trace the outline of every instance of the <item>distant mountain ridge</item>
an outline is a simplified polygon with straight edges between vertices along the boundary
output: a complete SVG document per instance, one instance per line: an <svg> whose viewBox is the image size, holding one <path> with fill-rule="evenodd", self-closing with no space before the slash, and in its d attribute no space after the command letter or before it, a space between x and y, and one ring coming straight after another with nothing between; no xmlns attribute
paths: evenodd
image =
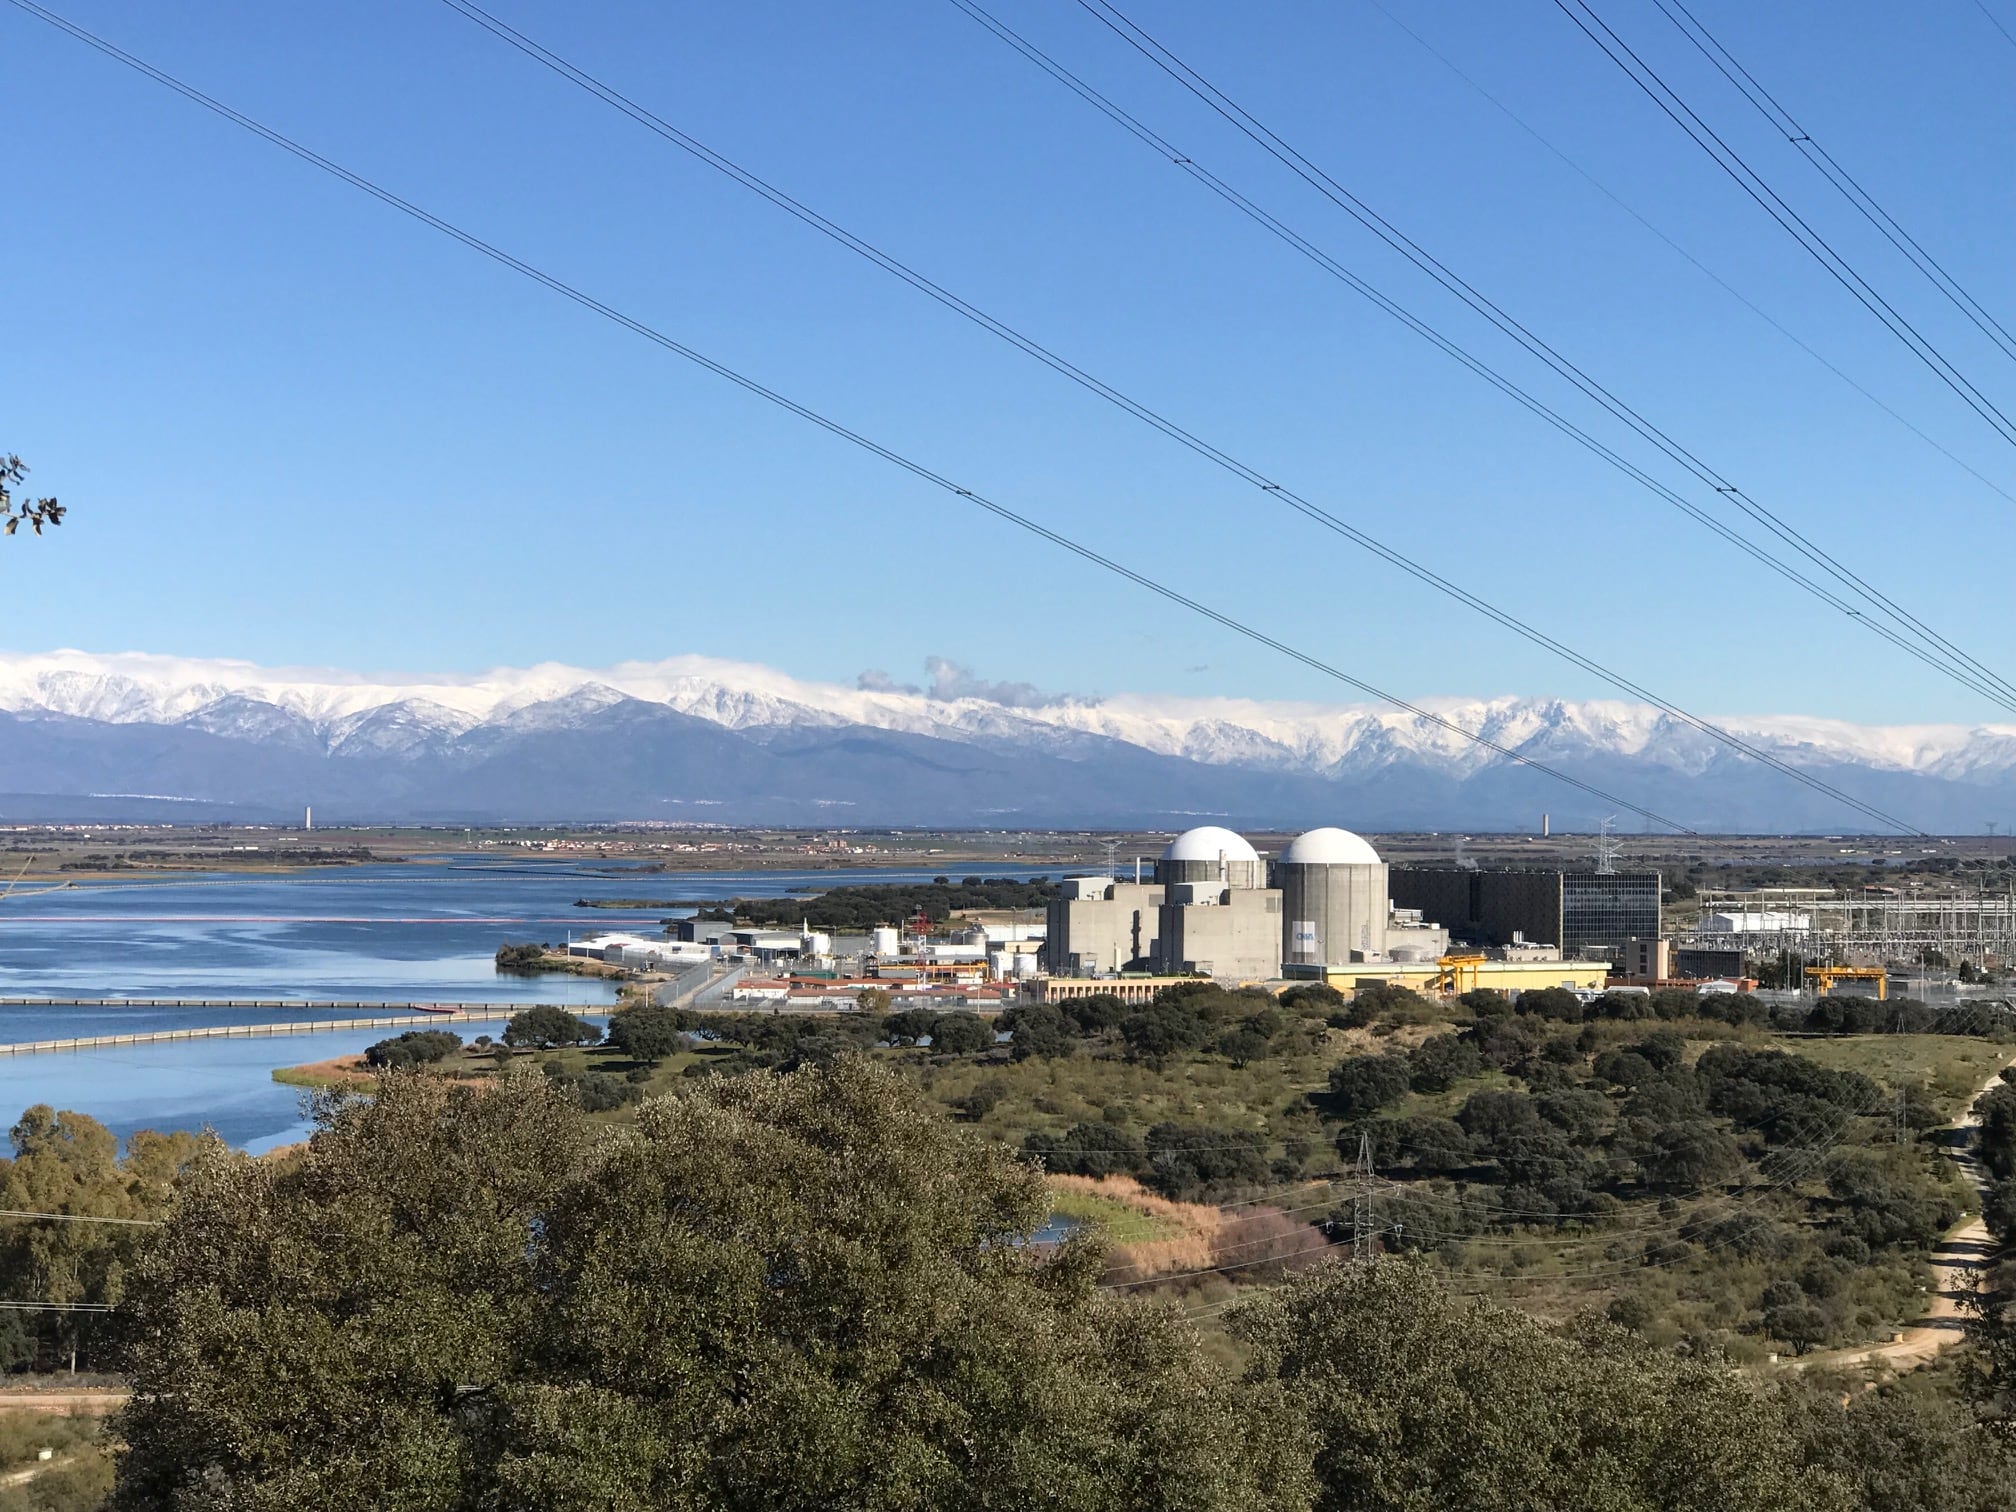
<svg viewBox="0 0 2016 1512"><path fill-rule="evenodd" d="M139 819L180 803L205 813L280 816L311 802L327 820L715 820L728 823L912 824L1017 827L1183 824L1203 816L1251 825L1349 824L1352 828L1532 829L1544 810L1563 828L1593 826L1601 804L1413 714L1371 707L1136 696L1047 698L1021 688L1009 696L809 682L763 666L689 657L591 671L551 664L460 678L383 680L246 663L68 652L0 656L0 779L0 818L55 818L74 799L78 817L111 818L129 798ZM1437 715L1692 827L1707 830L1856 830L1868 821L1654 708L1624 702L1495 698L1419 700ZM1987 817L2016 814L2016 726L1865 726L1793 715L1717 720L1755 746L1928 830L1978 832Z"/></svg>

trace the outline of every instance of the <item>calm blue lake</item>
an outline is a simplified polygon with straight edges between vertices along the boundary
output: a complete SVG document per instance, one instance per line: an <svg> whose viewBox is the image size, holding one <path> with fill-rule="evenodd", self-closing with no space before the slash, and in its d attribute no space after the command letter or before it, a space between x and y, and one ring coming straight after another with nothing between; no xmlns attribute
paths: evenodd
<svg viewBox="0 0 2016 1512"><path fill-rule="evenodd" d="M38 1103L83 1112L105 1124L122 1139L138 1129L213 1129L231 1144L256 1152L304 1139L309 1129L302 1090L273 1081L272 1070L359 1052L370 1044L400 1031L389 1027L236 1039L212 1039L0 1058L0 1122L11 1122L21 1110ZM493 1023L462 1022L451 1027L466 1039L503 1032L503 1019ZM191 1014L187 1022L217 1022L220 1016ZM415 1027L425 1027L424 1016L415 1015Z"/></svg>
<svg viewBox="0 0 2016 1512"><path fill-rule="evenodd" d="M499 1031L517 1001L565 1001L591 1012L615 1001L611 986L584 978L498 974L492 962L498 944L624 929L655 934L662 912L577 908L576 899L639 897L708 899L779 895L852 882L930 880L933 869L623 874L621 863L450 857L298 875L117 880L0 900L0 997L345 999L391 1002L447 1000L498 1004L498 1023L454 1025L465 1038ZM306 1130L299 1091L271 1082L272 1069L353 1053L397 1030L378 1028L0 1058L0 1127L27 1106L44 1102L96 1116L123 1136L138 1128L214 1128L231 1143L256 1151L300 1138ZM282 1011L0 1006L0 1043L285 1018ZM959 866L958 875L1027 876L1026 866Z"/></svg>

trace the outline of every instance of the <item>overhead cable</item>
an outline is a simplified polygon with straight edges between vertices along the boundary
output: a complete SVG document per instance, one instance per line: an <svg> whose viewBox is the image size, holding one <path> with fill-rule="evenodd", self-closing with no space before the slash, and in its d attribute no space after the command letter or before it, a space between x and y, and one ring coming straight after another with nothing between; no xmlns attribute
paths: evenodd
<svg viewBox="0 0 2016 1512"><path fill-rule="evenodd" d="M468 0L442 0L451 9L792 216L984 330L1299 513L1490 620L1717 741L1881 823L1911 832L1913 827L1656 694L1442 576L1107 383L747 170Z"/></svg>
<svg viewBox="0 0 2016 1512"><path fill-rule="evenodd" d="M1921 662L2011 712L2016 712L2016 688L1968 669L1950 656L1909 637L1917 632L1898 629L1840 599L1824 585L1765 550L1630 461L1380 292L1335 258L1245 196L971 0L949 0L953 5L1161 156L1365 298L1525 408L1735 548ZM1752 502L1693 463L1689 468L1740 507ZM1507 334L1524 329L1511 322Z"/></svg>
<svg viewBox="0 0 2016 1512"><path fill-rule="evenodd" d="M1995 29L2012 47L2016 47L2016 33L2011 32L1983 0L1973 0L1974 4Z"/></svg>
<svg viewBox="0 0 2016 1512"><path fill-rule="evenodd" d="M1658 240L1810 358L1892 420L2006 501L2016 505L2016 496L1906 417L1734 286L1624 198L1428 40L1382 0L1364 0L1446 70Z"/></svg>
<svg viewBox="0 0 2016 1512"><path fill-rule="evenodd" d="M1984 335L2007 355L2016 358L2016 338L1994 317L1814 138L1680 0L1652 0L1655 5L1759 113L1826 177L1829 182Z"/></svg>
<svg viewBox="0 0 2016 1512"><path fill-rule="evenodd" d="M14 5L223 118L482 255L730 383L923 481L1153 594L1340 683L1470 743L1678 833L1695 834L1687 826L1375 686L1334 665L1185 594L981 494L714 359L407 200L187 84L32 0L9 0Z"/></svg>
<svg viewBox="0 0 2016 1512"><path fill-rule="evenodd" d="M33 1220L143 1227L163 1227L162 1220L153 1220L55 1212L0 1209L0 1220Z"/></svg>
<svg viewBox="0 0 2016 1512"><path fill-rule="evenodd" d="M1077 0L1083 9L1304 181L1587 396L1802 557L1933 649L1920 658L2008 709L2016 702L2016 685L1994 673L1904 609L1712 467L1484 295L1106 0ZM1017 37L1012 43L1088 99L1104 97ZM1836 608L1883 632L1866 614L1823 594ZM973 0L950 0L978 20L985 15ZM1715 523L1709 527L1735 543L1745 540ZM982 22L1001 36L1008 31L989 16ZM1702 524L1710 518L1688 506L1681 506Z"/></svg>
<svg viewBox="0 0 2016 1512"><path fill-rule="evenodd" d="M2016 424L1861 275L1706 123L1666 81L1603 20L1586 0L1554 0L1558 8L1796 242L2006 442L2016 446Z"/></svg>

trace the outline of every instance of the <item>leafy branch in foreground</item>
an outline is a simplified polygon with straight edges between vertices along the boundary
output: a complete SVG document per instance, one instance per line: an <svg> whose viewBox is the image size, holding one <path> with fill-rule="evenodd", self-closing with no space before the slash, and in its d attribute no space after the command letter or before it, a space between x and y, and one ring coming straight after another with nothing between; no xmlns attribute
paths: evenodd
<svg viewBox="0 0 2016 1512"><path fill-rule="evenodd" d="M0 532L11 537L23 523L30 525L36 535L42 534L45 526L59 526L67 511L54 497L15 501L12 490L24 481L28 470L17 455L7 454L0 457Z"/></svg>

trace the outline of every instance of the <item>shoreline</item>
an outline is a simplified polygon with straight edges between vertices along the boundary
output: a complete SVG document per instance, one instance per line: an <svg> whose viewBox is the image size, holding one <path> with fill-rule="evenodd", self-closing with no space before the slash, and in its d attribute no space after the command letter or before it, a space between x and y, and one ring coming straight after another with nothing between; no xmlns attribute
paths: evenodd
<svg viewBox="0 0 2016 1512"><path fill-rule="evenodd" d="M370 1071L360 1053L273 1069L270 1074L273 1082L309 1090L334 1089L369 1084L375 1080L375 1074Z"/></svg>

